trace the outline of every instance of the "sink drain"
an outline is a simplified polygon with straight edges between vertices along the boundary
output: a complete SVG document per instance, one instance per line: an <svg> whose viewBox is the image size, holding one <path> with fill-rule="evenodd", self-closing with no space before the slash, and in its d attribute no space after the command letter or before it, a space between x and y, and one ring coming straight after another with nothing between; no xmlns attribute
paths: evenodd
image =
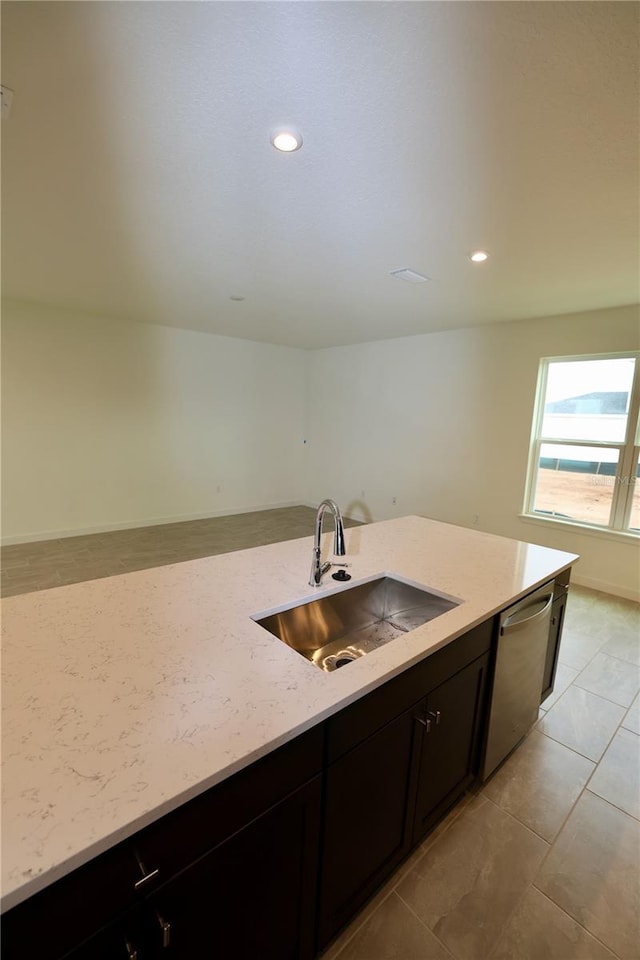
<svg viewBox="0 0 640 960"><path fill-rule="evenodd" d="M343 650L338 653L327 656L322 660L322 666L324 670L330 672L340 668L358 659L360 655L347 650Z"/></svg>
<svg viewBox="0 0 640 960"><path fill-rule="evenodd" d="M334 664L334 668L337 669L353 661L357 658L350 656L341 656L336 659Z"/></svg>

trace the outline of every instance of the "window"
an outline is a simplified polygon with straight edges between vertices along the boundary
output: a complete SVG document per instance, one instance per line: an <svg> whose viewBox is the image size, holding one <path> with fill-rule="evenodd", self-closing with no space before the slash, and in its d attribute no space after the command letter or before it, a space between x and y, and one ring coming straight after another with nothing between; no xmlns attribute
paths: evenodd
<svg viewBox="0 0 640 960"><path fill-rule="evenodd" d="M638 483L640 443L640 353L629 353L594 357L546 358L541 361L533 426L525 508L526 515L562 522L640 535L640 487Z"/></svg>

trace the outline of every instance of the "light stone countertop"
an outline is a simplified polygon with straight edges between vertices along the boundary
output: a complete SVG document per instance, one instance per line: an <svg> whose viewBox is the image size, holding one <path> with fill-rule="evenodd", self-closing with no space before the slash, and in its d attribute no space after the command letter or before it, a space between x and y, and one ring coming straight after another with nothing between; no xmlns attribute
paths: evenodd
<svg viewBox="0 0 640 960"><path fill-rule="evenodd" d="M328 574L318 590L308 586L312 537L7 598L2 603L3 648L2 755L3 780L2 909L6 910L178 806L316 724L505 607L574 562L576 555L416 517L408 517L345 530L351 583L338 585ZM464 601L458 607L334 673L325 673L255 623L250 616L344 589L381 573L393 573ZM331 550L332 534L326 534L323 554Z"/></svg>

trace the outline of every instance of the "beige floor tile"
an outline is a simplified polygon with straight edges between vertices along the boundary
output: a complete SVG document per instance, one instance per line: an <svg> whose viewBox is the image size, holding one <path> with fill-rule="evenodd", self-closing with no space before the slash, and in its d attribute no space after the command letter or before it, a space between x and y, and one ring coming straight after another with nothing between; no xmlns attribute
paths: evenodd
<svg viewBox="0 0 640 960"><path fill-rule="evenodd" d="M326 950L321 954L321 960L337 960L346 945L369 918L393 892L395 875L360 909L346 928L337 936Z"/></svg>
<svg viewBox="0 0 640 960"><path fill-rule="evenodd" d="M535 726L538 730L591 760L599 760L616 730L625 712L624 708L574 685L568 688L558 701Z"/></svg>
<svg viewBox="0 0 640 960"><path fill-rule="evenodd" d="M554 844L535 881L538 888L623 960L638 960L640 939L640 822L586 790L582 795Z"/></svg>
<svg viewBox="0 0 640 960"><path fill-rule="evenodd" d="M486 798L478 796L445 833L429 850L397 887L396 892L459 960L484 960L495 944L508 918L532 880L548 848L546 843Z"/></svg>
<svg viewBox="0 0 640 960"><path fill-rule="evenodd" d="M630 705L640 689L640 667L628 662L599 652L573 682L574 684L597 695L626 707Z"/></svg>
<svg viewBox="0 0 640 960"><path fill-rule="evenodd" d="M585 785L595 768L594 763L534 729L527 739L512 755L483 789L483 794L547 841L553 841Z"/></svg>
<svg viewBox="0 0 640 960"><path fill-rule="evenodd" d="M582 927L535 888L531 887L507 925L496 948L488 960L616 960L615 955L595 939Z"/></svg>
<svg viewBox="0 0 640 960"><path fill-rule="evenodd" d="M588 786L589 790L618 807L635 818L640 820L640 737L631 731L621 728L616 734L603 756ZM640 862L638 868L640 872Z"/></svg>
<svg viewBox="0 0 640 960"><path fill-rule="evenodd" d="M566 622L574 629L586 632L587 634L595 636L593 620L593 613L598 610L603 602L608 603L610 596L578 585L574 583L570 587L567 604L566 615Z"/></svg>
<svg viewBox="0 0 640 960"><path fill-rule="evenodd" d="M348 943L336 956L336 960L451 960L451 955L445 948L396 894L392 893L367 920Z"/></svg>
<svg viewBox="0 0 640 960"><path fill-rule="evenodd" d="M586 626L579 628L573 623L567 613L559 654L559 662L578 671L582 670L601 649L605 645L607 637L602 635L601 629L597 629L597 625L591 622Z"/></svg>
<svg viewBox="0 0 640 960"><path fill-rule="evenodd" d="M620 629L616 636L609 640L602 649L603 653L613 656L640 666L640 625L634 620L629 619L631 621L626 629Z"/></svg>
<svg viewBox="0 0 640 960"><path fill-rule="evenodd" d="M635 699L628 711L621 725L626 729L630 730L639 735L640 735L640 695L635 698Z"/></svg>
<svg viewBox="0 0 640 960"><path fill-rule="evenodd" d="M560 697L568 687L579 674L579 671L562 663L558 663L554 685L554 689L544 701L541 707L547 712Z"/></svg>
<svg viewBox="0 0 640 960"><path fill-rule="evenodd" d="M322 956L322 960L335 960L342 948L372 913L390 894L401 881L406 874L411 871L424 854L450 827L463 811L474 800L474 794L470 792L464 795L458 802L444 817L428 836L394 872L383 887L368 902L358 913L347 928L338 937Z"/></svg>

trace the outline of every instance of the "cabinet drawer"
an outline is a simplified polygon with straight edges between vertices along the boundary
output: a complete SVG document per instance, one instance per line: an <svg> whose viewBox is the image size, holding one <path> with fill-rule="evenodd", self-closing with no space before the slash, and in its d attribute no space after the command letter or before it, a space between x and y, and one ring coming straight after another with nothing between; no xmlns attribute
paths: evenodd
<svg viewBox="0 0 640 960"><path fill-rule="evenodd" d="M493 633L494 623L493 618L479 625L376 690L342 711L327 721L327 762L332 763L405 710L448 678L489 650Z"/></svg>

